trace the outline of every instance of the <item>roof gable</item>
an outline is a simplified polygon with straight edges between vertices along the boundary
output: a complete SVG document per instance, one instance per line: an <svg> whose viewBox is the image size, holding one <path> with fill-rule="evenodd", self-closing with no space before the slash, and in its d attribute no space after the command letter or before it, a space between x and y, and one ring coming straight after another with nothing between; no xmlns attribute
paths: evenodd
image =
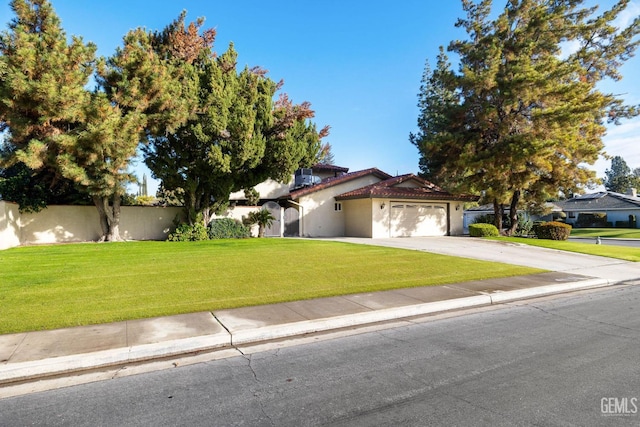
<svg viewBox="0 0 640 427"><path fill-rule="evenodd" d="M368 198L393 198L412 199L435 200L459 200L478 201L478 196L462 195L454 195L445 191L436 185L413 174L407 174L394 177L357 189L336 196L336 200L342 200Z"/></svg>
<svg viewBox="0 0 640 427"><path fill-rule="evenodd" d="M303 196L319 191L347 182L370 175L374 176L382 181L390 178L392 176L376 168L371 168L346 174L335 177L326 178L319 183L308 187L306 187L291 191L289 195L292 199L297 199Z"/></svg>

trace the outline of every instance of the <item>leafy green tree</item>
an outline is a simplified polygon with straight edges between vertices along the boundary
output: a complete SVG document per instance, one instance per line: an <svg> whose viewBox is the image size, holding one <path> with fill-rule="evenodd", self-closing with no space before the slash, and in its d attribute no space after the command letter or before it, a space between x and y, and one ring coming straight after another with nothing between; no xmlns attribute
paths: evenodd
<svg viewBox="0 0 640 427"><path fill-rule="evenodd" d="M74 36L70 44L51 5L47 0L13 0L11 5L16 17L0 37L0 71L3 80L0 89L0 117L3 129L9 129L10 156L2 158L5 169L20 162L35 171L45 170L54 175L54 181L64 179L72 181L75 187L91 196L98 211L103 234L101 240L120 240L119 229L120 208L126 185L136 179L129 173L129 165L141 140L148 134L162 133L184 121L191 112L187 105L194 104L196 85L189 86L190 70L155 51L152 44L160 37L141 29L133 30L124 39L124 47L117 50L115 55L108 59L101 58L97 65L97 79L100 90L92 92L86 89L90 77L96 69L95 47Z"/></svg>
<svg viewBox="0 0 640 427"><path fill-rule="evenodd" d="M93 71L96 47L92 43L84 44L81 38L73 37L69 43L51 4L45 0L14 0L9 4L16 16L9 24L9 30L0 33L0 130L8 132L0 154L2 182L0 191L3 197L18 202L23 210L38 210L50 203L82 199L74 185L58 164L58 158L75 139L85 120L85 109L90 97L85 88Z"/></svg>
<svg viewBox="0 0 640 427"><path fill-rule="evenodd" d="M611 168L606 170L605 173L604 185L607 190L625 194L630 188L634 188L636 183L636 178L623 158L619 156L614 156L611 161Z"/></svg>
<svg viewBox="0 0 640 427"><path fill-rule="evenodd" d="M502 229L502 205L510 205L511 225L508 235L515 231L518 208L524 205L538 207L548 198L558 193L571 194L583 186L596 182L595 173L586 167L596 161L603 148L604 121L615 122L637 114L637 109L625 105L616 95L604 93L597 88L597 83L606 78L620 80L619 66L633 54L638 44L637 35L640 30L640 18L636 18L629 27L619 30L612 24L628 5L626 0L619 1L612 9L596 16L597 7L584 9L582 0L563 0L551 2L540 0L509 1L501 14L491 20L491 0L474 1L462 0L466 17L455 24L467 31L468 39L451 42L447 49L459 58L459 70L452 70L442 49L435 72L426 69L420 96L419 132L409 138L420 151L422 172L450 190L483 192L486 201L493 201L497 228ZM562 52L563 46L575 46L574 52Z"/></svg>
<svg viewBox="0 0 640 427"><path fill-rule="evenodd" d="M162 136L152 135L144 148L145 162L156 178L161 180L163 188L170 191L181 190L188 221L192 225L200 215L207 224L212 213L226 206L230 193L250 188L267 179L288 180L295 169L312 164L317 157L325 131L317 132L315 126L307 121L314 116L308 103L294 105L285 94L274 102L274 97L281 85L266 77L266 72L259 68L247 68L237 71L237 55L232 44L224 54L215 57L212 51L212 40L199 36L196 28L187 28L179 20L173 29L192 45L197 47L189 58L196 67L199 96L197 112L182 126Z"/></svg>

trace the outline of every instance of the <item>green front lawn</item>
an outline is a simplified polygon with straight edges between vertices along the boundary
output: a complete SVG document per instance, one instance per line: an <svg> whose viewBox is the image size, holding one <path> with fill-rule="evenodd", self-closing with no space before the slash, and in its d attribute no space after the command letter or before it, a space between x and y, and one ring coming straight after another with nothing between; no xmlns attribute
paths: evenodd
<svg viewBox="0 0 640 427"><path fill-rule="evenodd" d="M407 250L335 242L294 239L247 239L200 242L140 242L23 247L0 251L0 334L110 322L131 319L203 311L398 288L441 284L536 273L540 270L516 266L458 258Z"/></svg>
<svg viewBox="0 0 640 427"><path fill-rule="evenodd" d="M571 232L571 237L591 237L595 238L599 236L605 238L640 238L640 229L607 228L573 228Z"/></svg>
<svg viewBox="0 0 640 427"><path fill-rule="evenodd" d="M604 244L596 245L594 241L588 243L567 241L558 241L543 239L527 238L505 237L492 237L488 239L494 240L507 241L548 248L560 250L601 256L636 262L640 261L640 248L608 245Z"/></svg>

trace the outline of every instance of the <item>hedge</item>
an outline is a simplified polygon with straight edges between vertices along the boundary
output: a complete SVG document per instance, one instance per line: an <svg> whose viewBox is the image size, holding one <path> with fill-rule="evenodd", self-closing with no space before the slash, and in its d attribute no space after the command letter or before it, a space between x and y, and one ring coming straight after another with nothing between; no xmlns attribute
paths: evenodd
<svg viewBox="0 0 640 427"><path fill-rule="evenodd" d="M209 239L243 238L247 238L250 237L250 227L244 225L238 220L230 218L217 218L219 219L214 219L209 223L208 230L208 235Z"/></svg>
<svg viewBox="0 0 640 427"><path fill-rule="evenodd" d="M469 232L471 237L492 237L499 236L498 229L493 224L479 223L474 224L469 224Z"/></svg>
<svg viewBox="0 0 640 427"><path fill-rule="evenodd" d="M571 225L554 221L548 222L534 225L534 231L538 239L563 240L567 240L570 234L572 229Z"/></svg>

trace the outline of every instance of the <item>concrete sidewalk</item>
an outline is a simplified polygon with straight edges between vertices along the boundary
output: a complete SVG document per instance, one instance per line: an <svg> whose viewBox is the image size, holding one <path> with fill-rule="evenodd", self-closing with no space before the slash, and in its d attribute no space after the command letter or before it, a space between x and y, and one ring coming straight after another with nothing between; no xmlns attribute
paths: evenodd
<svg viewBox="0 0 640 427"><path fill-rule="evenodd" d="M43 389L37 383L51 379L68 378L102 370L111 372L158 361L189 357L191 361L198 355L222 353L226 349L237 355L240 347L290 337L301 337L312 333L334 331L466 308L488 306L517 300L599 287L640 278L640 264L598 257L476 239L451 237L445 238L377 239L332 239L352 243L380 245L497 261L546 269L552 272L534 275L369 293L208 312L47 331L0 335L0 398Z"/></svg>

